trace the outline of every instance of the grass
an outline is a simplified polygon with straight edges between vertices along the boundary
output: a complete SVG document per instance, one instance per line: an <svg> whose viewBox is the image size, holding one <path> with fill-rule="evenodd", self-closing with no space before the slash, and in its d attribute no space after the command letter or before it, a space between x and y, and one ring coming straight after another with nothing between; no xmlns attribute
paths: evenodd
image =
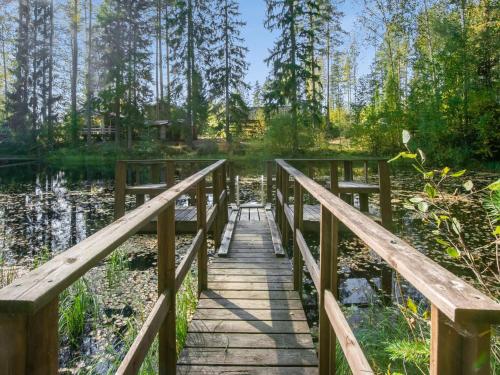
<svg viewBox="0 0 500 375"><path fill-rule="evenodd" d="M106 271L105 269L106 278L110 287L116 286L119 281L123 276L123 272L127 267L127 253L121 248L115 249L106 261Z"/></svg>
<svg viewBox="0 0 500 375"><path fill-rule="evenodd" d="M87 280L81 278L70 287L63 291L60 296L59 311L59 331L62 337L66 339L72 347L77 347L81 344L81 340L85 330L87 322L90 317L94 317L98 315L98 303L89 286Z"/></svg>
<svg viewBox="0 0 500 375"><path fill-rule="evenodd" d="M0 289L10 284L16 279L18 274L17 269L15 266L9 265L5 259L3 254L0 254Z"/></svg>
<svg viewBox="0 0 500 375"><path fill-rule="evenodd" d="M430 357L429 342L429 328L427 321L410 316L406 317L398 307L386 307L373 305L364 309L352 307L345 310L347 320L356 322L351 324L356 336L372 368L376 374L428 374ZM348 364L342 352L341 346L337 344L337 374L351 374Z"/></svg>

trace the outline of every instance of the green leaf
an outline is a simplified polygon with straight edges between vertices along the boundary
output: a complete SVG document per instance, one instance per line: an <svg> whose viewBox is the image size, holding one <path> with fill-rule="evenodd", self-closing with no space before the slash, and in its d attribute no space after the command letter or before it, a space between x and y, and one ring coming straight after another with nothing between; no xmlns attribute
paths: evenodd
<svg viewBox="0 0 500 375"><path fill-rule="evenodd" d="M434 171L428 171L430 172L426 172L424 175L424 178L427 179L432 179L434 176Z"/></svg>
<svg viewBox="0 0 500 375"><path fill-rule="evenodd" d="M392 158L393 159L388 160L388 164L389 163L393 162L401 158L402 156L402 152L399 153L399 154Z"/></svg>
<svg viewBox="0 0 500 375"><path fill-rule="evenodd" d="M424 185L424 190L427 195L430 199L434 199L437 195L438 193L434 186L428 183L426 183L425 187Z"/></svg>
<svg viewBox="0 0 500 375"><path fill-rule="evenodd" d="M418 308L414 301L409 297L408 297L407 301L407 305L408 309L414 313L415 314L417 314L418 310Z"/></svg>
<svg viewBox="0 0 500 375"><path fill-rule="evenodd" d="M415 209L415 207L413 205L405 203L404 205L403 203L403 206L405 209L414 211Z"/></svg>
<svg viewBox="0 0 500 375"><path fill-rule="evenodd" d="M498 236L500 235L500 226L496 226L495 230L493 231L493 235Z"/></svg>
<svg viewBox="0 0 500 375"><path fill-rule="evenodd" d="M488 186L487 188L493 191L499 191L500 189L500 179L499 179L493 183L489 185Z"/></svg>
<svg viewBox="0 0 500 375"><path fill-rule="evenodd" d="M452 218L452 228L454 232L458 235L461 233L461 225L457 218Z"/></svg>
<svg viewBox="0 0 500 375"><path fill-rule="evenodd" d="M441 176L444 177L450 172L450 168L449 167L445 167L445 169L444 167L441 173Z"/></svg>
<svg viewBox="0 0 500 375"><path fill-rule="evenodd" d="M425 200L421 197L413 197L409 199L409 201L416 204L417 203L423 202Z"/></svg>
<svg viewBox="0 0 500 375"><path fill-rule="evenodd" d="M454 247L447 247L446 250L447 253L450 257L455 258L459 258L460 256L460 252Z"/></svg>
<svg viewBox="0 0 500 375"><path fill-rule="evenodd" d="M465 190L470 191L471 191L474 185L472 181L470 180L469 180L465 182L463 186Z"/></svg>
<svg viewBox="0 0 500 375"><path fill-rule="evenodd" d="M448 246L447 247L449 246L449 242L441 238L436 238L436 240L435 238L436 242L444 246Z"/></svg>
<svg viewBox="0 0 500 375"><path fill-rule="evenodd" d="M424 164L426 159L426 157L424 153L421 149L417 149L418 152L420 156L422 164Z"/></svg>
<svg viewBox="0 0 500 375"><path fill-rule="evenodd" d="M425 175L426 172L419 167L418 165L414 164L411 165L417 170L417 171L423 175Z"/></svg>
<svg viewBox="0 0 500 375"><path fill-rule="evenodd" d="M465 174L466 170L463 170L456 172L450 175L453 177L459 177Z"/></svg>
<svg viewBox="0 0 500 375"><path fill-rule="evenodd" d="M417 154L413 153L406 152L402 152L401 155L401 157L408 159L415 159L417 158Z"/></svg>
<svg viewBox="0 0 500 375"><path fill-rule="evenodd" d="M411 135L409 131L405 130L403 130L402 133L402 140L404 145L408 144L411 139Z"/></svg>
<svg viewBox="0 0 500 375"><path fill-rule="evenodd" d="M417 208L418 206L418 210L424 213L428 211L429 207L428 203L426 202L419 202Z"/></svg>

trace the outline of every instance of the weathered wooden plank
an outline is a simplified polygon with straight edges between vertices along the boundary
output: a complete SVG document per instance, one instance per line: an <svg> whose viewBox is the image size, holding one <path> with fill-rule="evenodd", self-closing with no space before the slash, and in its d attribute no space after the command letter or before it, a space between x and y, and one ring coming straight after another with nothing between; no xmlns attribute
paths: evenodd
<svg viewBox="0 0 500 375"><path fill-rule="evenodd" d="M213 274L209 273L208 278L208 282L272 282L282 282L291 283L293 279L289 276L265 276L243 275L221 275Z"/></svg>
<svg viewBox="0 0 500 375"><path fill-rule="evenodd" d="M231 256L238 259L244 258L257 259L255 258L275 259L276 257L275 255L268 250L264 249L252 249L255 250L265 250L263 251L251 251L253 250L241 251L242 250L231 251Z"/></svg>
<svg viewBox="0 0 500 375"><path fill-rule="evenodd" d="M210 282L208 285L210 289L223 290L256 290L254 291L263 290L293 290L293 283L282 283L276 282L272 283L266 282L259 283L259 282L226 282Z"/></svg>
<svg viewBox="0 0 500 375"><path fill-rule="evenodd" d="M231 321L209 320L193 320L188 330L190 332L221 333L309 333L309 328L306 321L274 321L270 320L252 321Z"/></svg>
<svg viewBox="0 0 500 375"><path fill-rule="evenodd" d="M272 239L273 247L275 255L281 257L286 256L282 245L281 236L278 230L277 225L272 214L271 207L269 204L266 208L266 215L267 221L271 235Z"/></svg>
<svg viewBox="0 0 500 375"><path fill-rule="evenodd" d="M195 313L193 319L204 320L204 321L211 320L223 320L227 321L231 320L246 321L252 321L254 320L259 321L263 320L282 321L305 321L306 317L303 310L280 310L258 309L251 310L239 309L204 309L198 308Z"/></svg>
<svg viewBox="0 0 500 375"><path fill-rule="evenodd" d="M208 309L231 308L238 308L250 310L257 309L276 309L295 310L299 309L302 310L302 304L300 300L294 299L286 299L280 300L266 299L262 300L250 299L236 299L232 298L228 299L213 299L203 298L199 300L198 308Z"/></svg>
<svg viewBox="0 0 500 375"><path fill-rule="evenodd" d="M229 365L253 365L258 364L262 366L316 366L317 360L315 351L311 349L253 349L197 348L192 348L183 352L180 357L178 363L180 364Z"/></svg>
<svg viewBox="0 0 500 375"><path fill-rule="evenodd" d="M227 255L229 251L229 247L234 234L234 230L236 222L236 218L238 214L238 211L232 211L231 215L230 215L228 224L226 226L221 244L221 245L218 252L218 256L221 257L227 256Z"/></svg>
<svg viewBox="0 0 500 375"><path fill-rule="evenodd" d="M237 269L215 268L210 268L210 275L253 275L258 276L256 275L271 276L288 276L292 275L292 271L288 268L272 269Z"/></svg>
<svg viewBox="0 0 500 375"><path fill-rule="evenodd" d="M315 349L310 334L259 334L225 333L189 333L186 339L185 347L190 348L194 347L225 348L247 348L274 349L278 348L285 349Z"/></svg>
<svg viewBox="0 0 500 375"><path fill-rule="evenodd" d="M248 263L244 262L222 263L221 262L215 263L210 264L212 269L218 268L231 269L267 269L289 269L290 265L285 263L281 264L271 263Z"/></svg>
<svg viewBox="0 0 500 375"><path fill-rule="evenodd" d="M249 258L243 257L239 258L235 257L227 257L229 258L214 259L212 264L229 263L245 263L252 264L261 263L281 265L281 264L285 265L290 266L290 262L287 260L281 260L274 258L268 259L270 258Z"/></svg>
<svg viewBox="0 0 500 375"><path fill-rule="evenodd" d="M285 374L290 375L318 375L318 369L314 367L271 367L257 366L253 367L245 366L219 366L187 365L181 365L177 367L179 375L183 375L192 374L221 375L219 374L230 375L281 375Z"/></svg>
<svg viewBox="0 0 500 375"><path fill-rule="evenodd" d="M244 291L224 290L207 290L200 295L200 299L203 298L217 298L228 299L232 298L237 299L252 299L271 300L276 299L278 300L299 299L298 293L294 291Z"/></svg>

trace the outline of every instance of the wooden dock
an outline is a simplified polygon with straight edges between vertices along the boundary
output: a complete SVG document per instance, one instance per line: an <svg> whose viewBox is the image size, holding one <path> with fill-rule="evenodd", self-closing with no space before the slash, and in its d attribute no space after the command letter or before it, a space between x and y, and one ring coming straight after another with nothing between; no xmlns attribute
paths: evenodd
<svg viewBox="0 0 500 375"><path fill-rule="evenodd" d="M238 211L233 233L228 235L232 238L227 256L215 258L208 268L208 289L201 294L197 310L189 327L185 346L179 358L177 370L179 374L219 374L223 373L240 374L317 374L317 357L304 311L298 294L293 287L292 263L286 257L278 257L275 252L276 239L273 238L268 217L264 208L243 208Z"/></svg>

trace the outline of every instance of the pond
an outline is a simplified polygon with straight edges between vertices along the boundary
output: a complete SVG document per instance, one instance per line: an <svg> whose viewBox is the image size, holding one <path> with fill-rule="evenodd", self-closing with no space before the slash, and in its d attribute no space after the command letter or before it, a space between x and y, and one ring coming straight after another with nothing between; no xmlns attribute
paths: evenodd
<svg viewBox="0 0 500 375"><path fill-rule="evenodd" d="M52 168L42 165L34 164L22 167L0 169L0 284L5 285L58 253L67 249L113 221L113 185L114 171L112 166L65 168ZM156 275L155 236L137 235L120 247L118 257L108 259L86 275L84 288L97 297L92 302L99 306L93 321L85 325L85 339L76 344L63 338L60 362L64 372L72 373L81 371L105 373L114 367L112 358L123 347L127 331L131 331L131 320L141 322L156 299ZM392 177L394 233L448 269L475 284L474 275L467 267L448 256L436 243L430 229L412 212L403 207L405 201L422 190L423 185L412 172L399 171ZM378 300L382 273L387 266L357 238L343 232L340 243L339 270L340 300L345 305L366 306ZM467 228L466 239L472 247L480 248L485 245L489 227L483 216L478 214L482 209L481 203L473 199L451 201L452 208L457 211L463 226ZM241 202L261 202L263 193L262 176L265 166L254 163L236 166L239 173L239 194ZM304 292L304 303L310 325L317 326L317 301L315 289L306 274ZM404 296L420 301L423 297L408 284L401 282L392 297L399 300ZM178 261L190 242L192 236L177 236ZM499 177L490 173L474 173L473 179L484 185ZM306 239L316 258L318 258L318 235L309 233ZM481 253L477 260L486 264L494 264L495 254ZM370 212L376 215L378 211L378 196L370 197ZM493 280L486 280L498 296L500 286ZM213 257L213 242L209 241L210 253ZM116 277L114 269L123 271ZM134 202L128 201L129 208Z"/></svg>

